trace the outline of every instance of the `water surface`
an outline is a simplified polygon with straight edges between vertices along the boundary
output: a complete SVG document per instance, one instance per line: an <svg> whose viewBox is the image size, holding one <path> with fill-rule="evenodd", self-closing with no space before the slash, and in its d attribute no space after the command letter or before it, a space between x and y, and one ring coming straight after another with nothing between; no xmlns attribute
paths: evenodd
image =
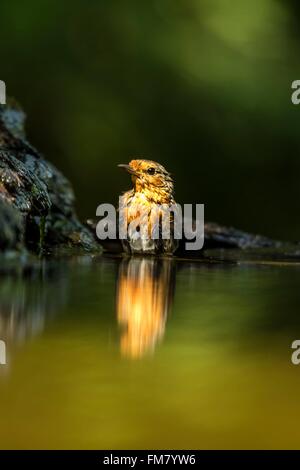
<svg viewBox="0 0 300 470"><path fill-rule="evenodd" d="M26 275L0 277L0 338L7 342L7 366L0 365L0 448L148 448L300 448L300 401L300 368L291 363L291 342L300 337L300 268L297 264L283 263L268 264L252 263L232 264L135 258L131 259L82 257L76 259L41 262L39 267Z"/></svg>

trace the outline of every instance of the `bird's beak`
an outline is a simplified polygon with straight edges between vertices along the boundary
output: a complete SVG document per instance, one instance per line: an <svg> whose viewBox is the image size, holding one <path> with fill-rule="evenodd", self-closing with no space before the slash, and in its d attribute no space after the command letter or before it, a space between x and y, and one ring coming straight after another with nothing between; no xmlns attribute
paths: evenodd
<svg viewBox="0 0 300 470"><path fill-rule="evenodd" d="M125 169L127 172L133 175L138 176L136 172L129 166L131 165L125 164L118 164L118 167Z"/></svg>

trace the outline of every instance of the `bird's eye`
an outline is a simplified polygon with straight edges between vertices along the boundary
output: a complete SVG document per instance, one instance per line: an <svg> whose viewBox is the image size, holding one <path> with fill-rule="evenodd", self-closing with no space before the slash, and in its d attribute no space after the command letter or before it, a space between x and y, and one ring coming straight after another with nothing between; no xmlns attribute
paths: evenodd
<svg viewBox="0 0 300 470"><path fill-rule="evenodd" d="M147 170L147 172L148 174L153 175L155 174L155 168L151 167Z"/></svg>

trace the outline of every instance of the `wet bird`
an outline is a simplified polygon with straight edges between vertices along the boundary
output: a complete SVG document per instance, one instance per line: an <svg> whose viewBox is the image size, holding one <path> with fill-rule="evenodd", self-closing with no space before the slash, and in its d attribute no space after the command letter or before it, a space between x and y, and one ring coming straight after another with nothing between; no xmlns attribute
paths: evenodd
<svg viewBox="0 0 300 470"><path fill-rule="evenodd" d="M176 210L176 204L174 198L174 187L172 177L165 168L160 164L150 160L140 159L136 159L127 164L117 165L126 170L131 176L133 188L123 194L120 198L120 225L127 235L122 241L124 251L131 254L172 254L176 249L179 243L174 238L174 213ZM163 223L169 223L169 236L163 236Z"/></svg>
<svg viewBox="0 0 300 470"><path fill-rule="evenodd" d="M170 235L167 239L162 237L161 222L161 215L167 215L165 208L171 207L179 209L174 198L174 185L170 173L160 164L150 160L136 159L127 164L118 165L127 171L131 176L133 188L123 194L120 198L120 205L122 209L119 214L119 223L116 228L116 237L103 239L98 239L96 231L98 220L88 219L85 224L94 232L95 236L106 252L115 253L125 252L129 254L172 255L196 258L204 256L203 251L210 248L214 249L235 248L258 248L279 246L280 242L232 228L209 222L205 223L204 250L188 250L185 243L192 241L195 234L196 224L193 218L187 231L184 225L184 230L175 237L173 233L177 230L171 210L169 215L170 227ZM152 230L158 228L159 238L150 237ZM146 238L144 233L139 231L139 225L146 227ZM120 227L122 227L122 235L126 232L126 237L120 236ZM142 212L144 219L140 225ZM136 221L136 227L131 225Z"/></svg>

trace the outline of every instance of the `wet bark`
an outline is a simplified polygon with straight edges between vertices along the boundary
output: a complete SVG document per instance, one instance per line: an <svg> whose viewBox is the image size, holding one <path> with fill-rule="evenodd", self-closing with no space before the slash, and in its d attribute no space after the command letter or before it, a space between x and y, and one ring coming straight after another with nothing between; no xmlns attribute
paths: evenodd
<svg viewBox="0 0 300 470"><path fill-rule="evenodd" d="M22 252L46 253L58 249L68 249L87 252L102 250L90 231L78 220L74 207L74 194L71 184L59 170L49 162L27 141L24 129L25 114L15 102L0 106L0 252L5 253L9 251Z"/></svg>

